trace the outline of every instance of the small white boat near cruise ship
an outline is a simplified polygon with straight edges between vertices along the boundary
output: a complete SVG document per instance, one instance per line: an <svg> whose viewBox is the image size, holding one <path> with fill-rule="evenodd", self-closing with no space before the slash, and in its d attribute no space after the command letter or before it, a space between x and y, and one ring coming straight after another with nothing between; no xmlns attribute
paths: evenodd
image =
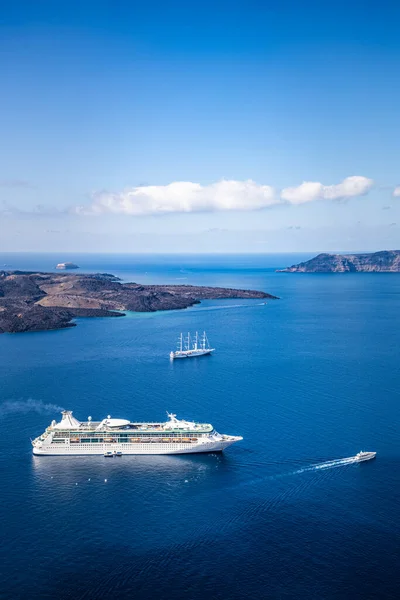
<svg viewBox="0 0 400 600"><path fill-rule="evenodd" d="M211 348L205 332L205 330L200 339L197 331L193 339L192 340L189 332L185 338L181 332L178 342L178 346L176 351L170 351L170 359L185 358L191 358L205 355L209 355L216 349Z"/></svg>
<svg viewBox="0 0 400 600"><path fill-rule="evenodd" d="M92 421L90 416L86 422L80 422L73 416L72 411L63 410L61 422L53 421L43 434L32 441L34 455L102 455L106 457L137 454L179 454L213 452L223 451L234 443L243 439L242 437L219 434L211 424L181 420L177 419L175 414L168 414L167 422L132 422L128 420L108 417L98 422Z"/></svg>
<svg viewBox="0 0 400 600"><path fill-rule="evenodd" d="M377 452L369 452L361 451L355 455L355 457L359 463L360 462L370 460L376 457Z"/></svg>

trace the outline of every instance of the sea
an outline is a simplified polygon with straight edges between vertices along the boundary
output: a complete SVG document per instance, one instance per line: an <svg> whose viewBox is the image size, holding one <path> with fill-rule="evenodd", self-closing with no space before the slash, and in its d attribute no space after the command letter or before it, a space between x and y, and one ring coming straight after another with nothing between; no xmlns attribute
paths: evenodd
<svg viewBox="0 0 400 600"><path fill-rule="evenodd" d="M400 596L399 552L400 548L400 360L400 274L277 274L275 270L309 258L313 255L154 255L0 254L0 268L53 271L56 263L70 260L80 265L80 272L109 272L125 281L255 288L279 296L280 300L210 300L185 310L143 314L129 313L123 318L77 318L75 327L58 331L0 335L0 453L1 493L0 598L13 599L101 600L106 599L202 600L271 599L392 599ZM184 419L212 423L219 432L243 436L243 440L220 454L168 456L78 457L33 457L30 439L42 433L63 408L72 410L78 419L113 417L137 420L165 420L167 410ZM214 356L172 362L168 359L180 332L205 331L216 350ZM362 450L378 452L376 460L360 463L344 460Z"/></svg>

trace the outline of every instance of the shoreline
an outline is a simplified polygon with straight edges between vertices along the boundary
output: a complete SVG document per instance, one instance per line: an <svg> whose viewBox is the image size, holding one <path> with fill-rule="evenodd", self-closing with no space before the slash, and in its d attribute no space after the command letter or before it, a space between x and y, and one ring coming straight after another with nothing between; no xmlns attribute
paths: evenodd
<svg viewBox="0 0 400 600"><path fill-rule="evenodd" d="M181 285L144 285L132 282L124 282L110 273L88 274L63 272L53 273L26 271L0 271L0 333L15 333L33 331L48 331L77 326L72 322L74 318L117 317L126 316L124 312L143 313L185 309L208 299L279 299L275 296L263 291L203 286Z"/></svg>

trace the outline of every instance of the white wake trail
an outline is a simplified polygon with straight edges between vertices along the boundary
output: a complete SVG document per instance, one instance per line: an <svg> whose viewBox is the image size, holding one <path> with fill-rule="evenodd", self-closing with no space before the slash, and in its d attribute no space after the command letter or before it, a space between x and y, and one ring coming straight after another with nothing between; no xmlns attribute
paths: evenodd
<svg viewBox="0 0 400 600"><path fill-rule="evenodd" d="M353 457L350 457L328 461L312 465L299 469L288 474L292 475L307 472L325 469L336 468L336 467L345 466L359 461L357 459L354 455Z"/></svg>
<svg viewBox="0 0 400 600"><path fill-rule="evenodd" d="M264 477L260 477L247 481L243 482L238 486L249 486L269 480L277 480L282 478L291 477L291 476L309 472L341 467L353 464L358 462L357 456L332 460L307 466L305 466L295 470L272 474Z"/></svg>
<svg viewBox="0 0 400 600"><path fill-rule="evenodd" d="M358 462L358 460L356 456L351 457L330 461L328 461L324 463L315 465L313 469L321 469L332 468L342 466L356 462Z"/></svg>
<svg viewBox="0 0 400 600"><path fill-rule="evenodd" d="M197 311L223 310L224 309L245 308L251 308L255 306L263 306L267 303L259 303L255 304L237 304L219 305L203 307L199 307L195 306L191 308L193 308Z"/></svg>

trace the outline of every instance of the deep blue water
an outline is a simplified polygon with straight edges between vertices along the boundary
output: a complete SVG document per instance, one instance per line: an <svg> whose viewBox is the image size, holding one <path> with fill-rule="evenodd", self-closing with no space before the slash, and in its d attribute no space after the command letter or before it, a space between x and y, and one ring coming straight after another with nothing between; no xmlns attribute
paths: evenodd
<svg viewBox="0 0 400 600"><path fill-rule="evenodd" d="M1 598L83 599L124 598L229 600L245 598L342 599L399 597L398 553L400 549L399 340L400 274L361 274L327 275L277 274L272 270L310 256L170 257L0 255L0 265L7 263L12 268L49 270L58 260L76 260L86 271L110 271L129 281L220 285L263 289L282 297L263 306L259 301L208 301L188 310L153 314L132 314L120 319L79 319L77 327L61 331L0 336L0 460L2 491L0 522L3 540L0 549ZM178 417L212 422L220 432L243 435L244 439L221 455L166 457L125 457L109 461L101 457L32 457L29 438L40 434L53 418L58 418L57 406L72 409L78 418L111 416L153 420L165 418L165 410L177 412ZM205 329L217 351L213 357L169 363L168 356L180 331ZM318 469L324 462L353 455L361 449L378 451L376 461Z"/></svg>

